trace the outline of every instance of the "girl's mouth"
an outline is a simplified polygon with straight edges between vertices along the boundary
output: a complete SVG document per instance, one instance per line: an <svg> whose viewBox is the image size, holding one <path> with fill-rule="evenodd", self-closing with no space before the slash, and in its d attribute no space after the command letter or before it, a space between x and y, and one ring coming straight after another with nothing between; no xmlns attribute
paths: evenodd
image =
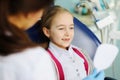
<svg viewBox="0 0 120 80"><path fill-rule="evenodd" d="M61 39L64 41L70 41L70 38L64 38L66 39Z"/></svg>

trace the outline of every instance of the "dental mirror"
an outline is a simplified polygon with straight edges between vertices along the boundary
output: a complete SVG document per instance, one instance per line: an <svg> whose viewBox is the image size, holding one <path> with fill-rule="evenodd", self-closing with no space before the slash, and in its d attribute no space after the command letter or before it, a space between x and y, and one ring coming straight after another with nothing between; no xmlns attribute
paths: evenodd
<svg viewBox="0 0 120 80"><path fill-rule="evenodd" d="M115 45L109 44L100 44L102 45L98 46L96 53L94 57L93 61L95 68L99 71L106 69L111 66L116 57L118 53L118 49Z"/></svg>

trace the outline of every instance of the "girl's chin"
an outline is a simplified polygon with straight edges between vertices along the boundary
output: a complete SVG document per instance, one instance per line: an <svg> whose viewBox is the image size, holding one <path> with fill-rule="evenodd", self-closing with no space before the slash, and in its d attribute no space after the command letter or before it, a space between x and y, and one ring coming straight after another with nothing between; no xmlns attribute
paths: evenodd
<svg viewBox="0 0 120 80"><path fill-rule="evenodd" d="M63 47L66 49L68 49L70 45L67 45Z"/></svg>

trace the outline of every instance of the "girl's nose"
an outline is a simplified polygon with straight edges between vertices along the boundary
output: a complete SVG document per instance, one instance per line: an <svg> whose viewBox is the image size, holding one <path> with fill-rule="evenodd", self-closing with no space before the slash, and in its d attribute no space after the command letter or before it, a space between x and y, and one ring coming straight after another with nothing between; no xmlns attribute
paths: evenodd
<svg viewBox="0 0 120 80"><path fill-rule="evenodd" d="M68 30L70 29L66 29L65 31L65 35L68 36L69 36L70 31Z"/></svg>

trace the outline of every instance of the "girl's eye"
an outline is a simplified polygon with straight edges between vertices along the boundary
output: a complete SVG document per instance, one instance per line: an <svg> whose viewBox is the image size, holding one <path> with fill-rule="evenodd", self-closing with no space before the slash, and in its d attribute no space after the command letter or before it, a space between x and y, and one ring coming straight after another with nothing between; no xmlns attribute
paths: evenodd
<svg viewBox="0 0 120 80"><path fill-rule="evenodd" d="M70 27L70 29L74 29L74 27Z"/></svg>
<svg viewBox="0 0 120 80"><path fill-rule="evenodd" d="M58 30L63 30L65 28L58 28Z"/></svg>

